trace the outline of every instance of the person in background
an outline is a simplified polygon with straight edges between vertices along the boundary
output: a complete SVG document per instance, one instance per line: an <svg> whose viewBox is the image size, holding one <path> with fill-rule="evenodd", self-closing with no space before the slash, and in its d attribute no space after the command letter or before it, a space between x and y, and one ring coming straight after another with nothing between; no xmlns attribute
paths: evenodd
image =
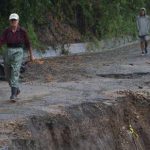
<svg viewBox="0 0 150 150"><path fill-rule="evenodd" d="M5 76L11 88L11 94L10 99L12 102L16 102L17 98L17 97L20 93L19 84L20 68L23 60L23 48L25 47L27 48L29 52L29 56L31 61L33 60L32 51L31 47L27 33L19 24L19 18L18 14L14 13L12 13L9 17L10 25L11 26L6 29L5 29L3 33L0 37L0 47L5 44L7 45L7 48L4 53L4 60Z"/></svg>
<svg viewBox="0 0 150 150"><path fill-rule="evenodd" d="M140 41L141 41L140 46L142 51L142 55L147 54L148 52L147 48L148 46L148 38L150 27L150 18L147 14L146 16L146 10L145 8L141 8L140 11L139 17L138 15L136 20L137 24L137 27L139 35Z"/></svg>

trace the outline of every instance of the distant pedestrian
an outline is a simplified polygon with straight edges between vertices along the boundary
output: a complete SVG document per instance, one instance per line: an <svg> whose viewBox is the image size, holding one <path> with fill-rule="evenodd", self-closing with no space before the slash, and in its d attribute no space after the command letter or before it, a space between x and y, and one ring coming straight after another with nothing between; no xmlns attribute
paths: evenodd
<svg viewBox="0 0 150 150"><path fill-rule="evenodd" d="M140 42L141 42L140 44L142 52L142 56L143 55L148 53L147 46L148 48L148 38L150 27L150 18L147 14L146 16L146 10L145 8L141 8L140 10L140 14L138 15L136 20L137 22L137 26L139 34Z"/></svg>
<svg viewBox="0 0 150 150"><path fill-rule="evenodd" d="M5 75L8 82L11 88L11 93L10 100L14 102L15 102L18 95L20 93L19 84L20 69L22 61L23 61L23 47L25 47L28 49L31 62L33 60L31 46L28 38L27 33L23 28L19 26L19 18L18 14L14 13L9 16L10 26L5 30L0 38L0 47L5 44L7 45L7 48L4 53L4 61Z"/></svg>

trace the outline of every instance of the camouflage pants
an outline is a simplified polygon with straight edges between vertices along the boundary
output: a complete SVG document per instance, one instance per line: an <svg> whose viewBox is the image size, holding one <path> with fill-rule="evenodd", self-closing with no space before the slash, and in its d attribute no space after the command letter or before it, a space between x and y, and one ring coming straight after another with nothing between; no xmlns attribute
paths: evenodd
<svg viewBox="0 0 150 150"><path fill-rule="evenodd" d="M8 82L10 86L10 87L14 87L18 88L19 87L19 83L20 69L23 58L23 49L21 48L8 48L5 53L4 56L4 63L5 73L5 77Z"/></svg>

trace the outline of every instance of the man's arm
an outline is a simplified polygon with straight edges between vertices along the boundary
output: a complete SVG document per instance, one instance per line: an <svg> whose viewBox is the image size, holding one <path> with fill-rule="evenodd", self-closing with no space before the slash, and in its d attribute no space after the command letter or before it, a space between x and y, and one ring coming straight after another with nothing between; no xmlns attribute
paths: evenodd
<svg viewBox="0 0 150 150"><path fill-rule="evenodd" d="M33 59L32 49L31 46L28 50L30 58L30 61L33 61L34 57Z"/></svg>

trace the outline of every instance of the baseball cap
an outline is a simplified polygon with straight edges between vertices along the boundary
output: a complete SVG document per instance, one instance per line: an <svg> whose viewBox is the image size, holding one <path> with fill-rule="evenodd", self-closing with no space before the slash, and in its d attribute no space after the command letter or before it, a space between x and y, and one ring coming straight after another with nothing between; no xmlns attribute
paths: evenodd
<svg viewBox="0 0 150 150"><path fill-rule="evenodd" d="M146 11L146 8L143 7L139 10L143 10Z"/></svg>
<svg viewBox="0 0 150 150"><path fill-rule="evenodd" d="M15 13L11 13L13 14L10 14L9 19L10 20L14 19L19 20L19 15Z"/></svg>

